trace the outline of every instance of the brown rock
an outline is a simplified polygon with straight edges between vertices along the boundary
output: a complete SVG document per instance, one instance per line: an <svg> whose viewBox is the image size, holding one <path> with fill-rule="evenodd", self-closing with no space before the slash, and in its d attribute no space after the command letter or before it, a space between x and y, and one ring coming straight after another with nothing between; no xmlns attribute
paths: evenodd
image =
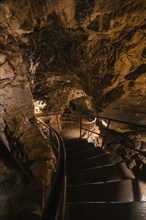
<svg viewBox="0 0 146 220"><path fill-rule="evenodd" d="M0 54L0 65L4 63L6 59L6 55L2 54Z"/></svg>

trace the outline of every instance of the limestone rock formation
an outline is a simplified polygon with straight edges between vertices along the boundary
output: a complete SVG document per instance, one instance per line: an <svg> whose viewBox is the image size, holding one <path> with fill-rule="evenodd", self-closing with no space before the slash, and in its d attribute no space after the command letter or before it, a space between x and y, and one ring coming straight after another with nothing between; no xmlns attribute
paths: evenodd
<svg viewBox="0 0 146 220"><path fill-rule="evenodd" d="M76 89L81 89L88 95L92 96L96 111L102 115L129 120L134 120L139 123L145 123L144 117L145 101L145 74L146 70L145 57L145 46L146 42L145 35L145 9L146 5L145 1L139 0L134 1L130 0L126 1L99 1L95 0L89 1L80 0L72 1L74 0L49 1L45 0L41 1L22 1L19 3L8 0L2 4L7 4L6 9L8 24L11 17L11 28L17 37L18 45L22 52L23 56L23 62L26 61L29 68L29 75L32 85L32 89L35 99L46 99L48 107L51 109L54 105L59 111L60 106L57 107L57 103L51 103L51 99L46 97L54 95L54 98L63 92L58 84L58 94L54 91L56 87L48 84L52 77L63 77L66 82L66 94L70 86L67 82L69 79ZM25 12L22 16L21 11L22 7ZM12 71L9 72L12 78ZM6 62L5 69L8 67Z"/></svg>
<svg viewBox="0 0 146 220"><path fill-rule="evenodd" d="M92 96L96 111L102 115L128 120L140 123L145 123L144 114L144 110L146 106L145 99L145 75L146 71L145 46L146 42L145 35L145 1L138 0L136 1L97 1L93 0L92 3L88 1L54 1L47 2L47 7L41 6L46 12L41 16L35 11L32 16L39 16L40 23L36 25L33 33L29 35L29 52L34 65L38 64L35 74L34 81L34 87L33 92L37 100L41 91L44 97L46 92L51 94L53 93L44 89L44 80L49 80L50 76L63 76L66 81L70 79L76 89L81 89L89 95ZM38 91L38 84L42 85L42 89ZM55 89L53 86L45 85L49 88ZM48 105L53 106L48 99ZM58 85L58 94L60 90ZM54 91L54 98L56 96Z"/></svg>
<svg viewBox="0 0 146 220"><path fill-rule="evenodd" d="M11 151L17 154L17 150L24 154L20 155L21 159L25 159L24 163L32 174L35 179L33 181L33 185L39 186L42 190L40 191L43 198L41 202L37 197L32 201L26 188L31 186L31 194L36 194L37 190L32 187L32 182L31 182L22 189L21 194L22 201L26 200L26 207L19 207L15 210L18 201L15 202L11 208L11 210L7 209L7 214L12 214L16 213L19 217L19 212L23 212L29 205L29 214L37 211L40 217L44 207L42 201L48 197L52 179L52 174L54 171L54 164L52 160L52 152L40 130L34 117L34 110L32 94L30 89L29 76L28 72L29 70L29 66L23 59L21 50L19 46L20 34L17 28L20 25L15 16L12 20L14 11L13 10L13 4L8 1L4 1L2 4L1 28L0 75L0 137ZM8 200L3 208L6 209L9 203ZM13 172L17 173L17 169Z"/></svg>

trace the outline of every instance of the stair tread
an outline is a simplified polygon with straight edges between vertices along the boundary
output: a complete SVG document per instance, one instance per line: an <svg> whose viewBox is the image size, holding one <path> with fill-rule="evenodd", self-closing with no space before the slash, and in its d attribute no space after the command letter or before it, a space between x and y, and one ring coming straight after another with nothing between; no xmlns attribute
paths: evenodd
<svg viewBox="0 0 146 220"><path fill-rule="evenodd" d="M67 166L67 171L80 170L89 168L101 165L104 165L111 164L111 160L110 159L109 154L105 153L106 154L99 155L83 160L71 163L68 163Z"/></svg>
<svg viewBox="0 0 146 220"><path fill-rule="evenodd" d="M146 184L141 186L141 182L136 180L131 180L127 179L129 180L124 180L101 182L90 183L86 184L76 185L68 185L67 190L67 197L68 201L80 202L81 201L108 201L106 202L112 201L131 202L136 201L134 200L142 201L146 201L146 195L146 191L145 194L144 191ZM139 192L136 192L137 187L139 190ZM145 195L142 195L144 192Z"/></svg>
<svg viewBox="0 0 146 220"><path fill-rule="evenodd" d="M107 155L109 156L111 154L104 152L102 153L104 154L96 154L94 150L94 154L92 155L89 154L88 157L84 158L84 154L83 153L82 157L78 158L80 159L76 161L77 160L73 161L75 160L71 160L71 157L69 161L71 163L79 163L85 161L92 160L94 158L103 157Z"/></svg>
<svg viewBox="0 0 146 220"><path fill-rule="evenodd" d="M80 151L76 152L73 152L71 155L67 153L68 156L71 157L69 156L74 156L79 154L83 152L84 154L86 151L90 151L92 149L97 149L101 152L105 152L105 151L98 147L96 147L93 145L94 146L88 149L84 149ZM92 144L92 143L91 142L91 144Z"/></svg>
<svg viewBox="0 0 146 220"><path fill-rule="evenodd" d="M66 145L67 151L67 184L68 182L67 191L66 216L65 220L85 220L89 219L96 220L146 220L146 183L134 179L134 175L130 172L125 163L117 159L118 163L113 164L111 160L111 155L109 153L99 152L95 146L85 141L79 141L78 144L74 142L75 143L71 146L72 142Z"/></svg>
<svg viewBox="0 0 146 220"><path fill-rule="evenodd" d="M146 202L142 202L122 203L94 203L87 202L85 203L67 203L66 213L66 217L65 220L90 220L88 219L95 220L141 220L145 220L146 218Z"/></svg>
<svg viewBox="0 0 146 220"><path fill-rule="evenodd" d="M78 139L71 139L67 140L63 139L65 144L67 147L71 147L75 145L81 144L88 143L86 139L76 138Z"/></svg>
<svg viewBox="0 0 146 220"><path fill-rule="evenodd" d="M69 147L66 147L66 151L68 155L77 152L75 153L83 151L87 149L91 149L96 147L91 143L87 143L89 142L82 144L73 146L68 148Z"/></svg>
<svg viewBox="0 0 146 220"><path fill-rule="evenodd" d="M67 179L69 184L77 184L88 183L102 181L115 180L119 179L120 180L130 178L134 178L131 174L131 176L124 173L123 166L124 161L123 163L113 164L112 164L109 166L96 167L87 169L74 171L67 174Z"/></svg>
<svg viewBox="0 0 146 220"><path fill-rule="evenodd" d="M105 167L118 165L116 164L111 163L111 164L106 165L102 165L94 167L89 168L82 170L76 170L68 172L68 174L81 172L82 171L88 171L96 169L101 169Z"/></svg>
<svg viewBox="0 0 146 220"><path fill-rule="evenodd" d="M88 158L91 157L101 154L106 153L100 149L102 148L94 147L94 148L90 148L85 150L85 149L78 152L73 153L69 155L68 154L67 160L72 161L83 160Z"/></svg>

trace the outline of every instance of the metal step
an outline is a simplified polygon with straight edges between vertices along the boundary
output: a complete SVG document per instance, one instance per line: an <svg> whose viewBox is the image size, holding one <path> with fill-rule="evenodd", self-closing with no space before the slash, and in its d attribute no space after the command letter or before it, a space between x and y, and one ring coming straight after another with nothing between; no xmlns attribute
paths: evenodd
<svg viewBox="0 0 146 220"><path fill-rule="evenodd" d="M78 185L68 185L67 190L67 201L70 202L95 202L99 201L112 202L133 202L137 200L139 201L144 200L146 201L146 198L141 197L141 188L138 181L136 180L131 180L127 179L129 180L103 182L93 183ZM137 189L139 192L134 191ZM139 186L139 189L135 187Z"/></svg>
<svg viewBox="0 0 146 220"><path fill-rule="evenodd" d="M82 144L78 145L68 148L66 146L66 151L68 155L77 152L75 153L83 151L87 149L95 148L95 146L91 143L87 143L89 142Z"/></svg>
<svg viewBox="0 0 146 220"><path fill-rule="evenodd" d="M81 144L87 143L87 141L88 140L79 138L71 139L64 139L66 138L63 139L66 147L68 148L76 145Z"/></svg>
<svg viewBox="0 0 146 220"><path fill-rule="evenodd" d="M94 157L84 160L83 160L76 162L70 164L69 162L67 165L67 172L75 171L80 170L91 168L99 166L111 164L111 163L110 159L109 154L101 154L103 155L95 156Z"/></svg>
<svg viewBox="0 0 146 220"><path fill-rule="evenodd" d="M133 179L134 177L131 173L131 175L128 173L124 171L126 170L122 168L125 167L125 163L123 162L124 163L113 164L109 166L103 166L86 169L68 173L67 176L67 180L68 184L76 185L79 184L96 182L112 180L120 180L124 179L131 178Z"/></svg>
<svg viewBox="0 0 146 220"><path fill-rule="evenodd" d="M87 159L95 156L101 154L105 153L104 152L101 148L93 146L95 147L93 149L92 147L90 148L85 150L85 149L78 152L73 153L68 155L67 160L68 161L71 163L72 162L76 162L78 161Z"/></svg>
<svg viewBox="0 0 146 220"><path fill-rule="evenodd" d="M66 210L66 215L65 220L113 220L145 220L146 218L146 202L142 202L122 203L106 203L108 202L102 203L93 203L87 202L85 203L67 203Z"/></svg>
<svg viewBox="0 0 146 220"><path fill-rule="evenodd" d="M137 181L124 162L113 164L111 160L112 155L105 152L91 145L91 149L88 142L83 144L70 147L70 150L67 150L67 197L66 216L65 220L131 220L146 220L146 184L143 182Z"/></svg>

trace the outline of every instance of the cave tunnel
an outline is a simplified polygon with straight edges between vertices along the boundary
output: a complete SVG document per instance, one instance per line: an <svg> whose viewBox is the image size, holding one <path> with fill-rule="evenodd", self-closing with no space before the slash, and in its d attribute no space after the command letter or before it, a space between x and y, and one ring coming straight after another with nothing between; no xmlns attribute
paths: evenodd
<svg viewBox="0 0 146 220"><path fill-rule="evenodd" d="M124 220L146 220L146 215L146 12L146 0L140 0L15 0L1 0L0 5L1 12L0 17L0 220Z"/></svg>

